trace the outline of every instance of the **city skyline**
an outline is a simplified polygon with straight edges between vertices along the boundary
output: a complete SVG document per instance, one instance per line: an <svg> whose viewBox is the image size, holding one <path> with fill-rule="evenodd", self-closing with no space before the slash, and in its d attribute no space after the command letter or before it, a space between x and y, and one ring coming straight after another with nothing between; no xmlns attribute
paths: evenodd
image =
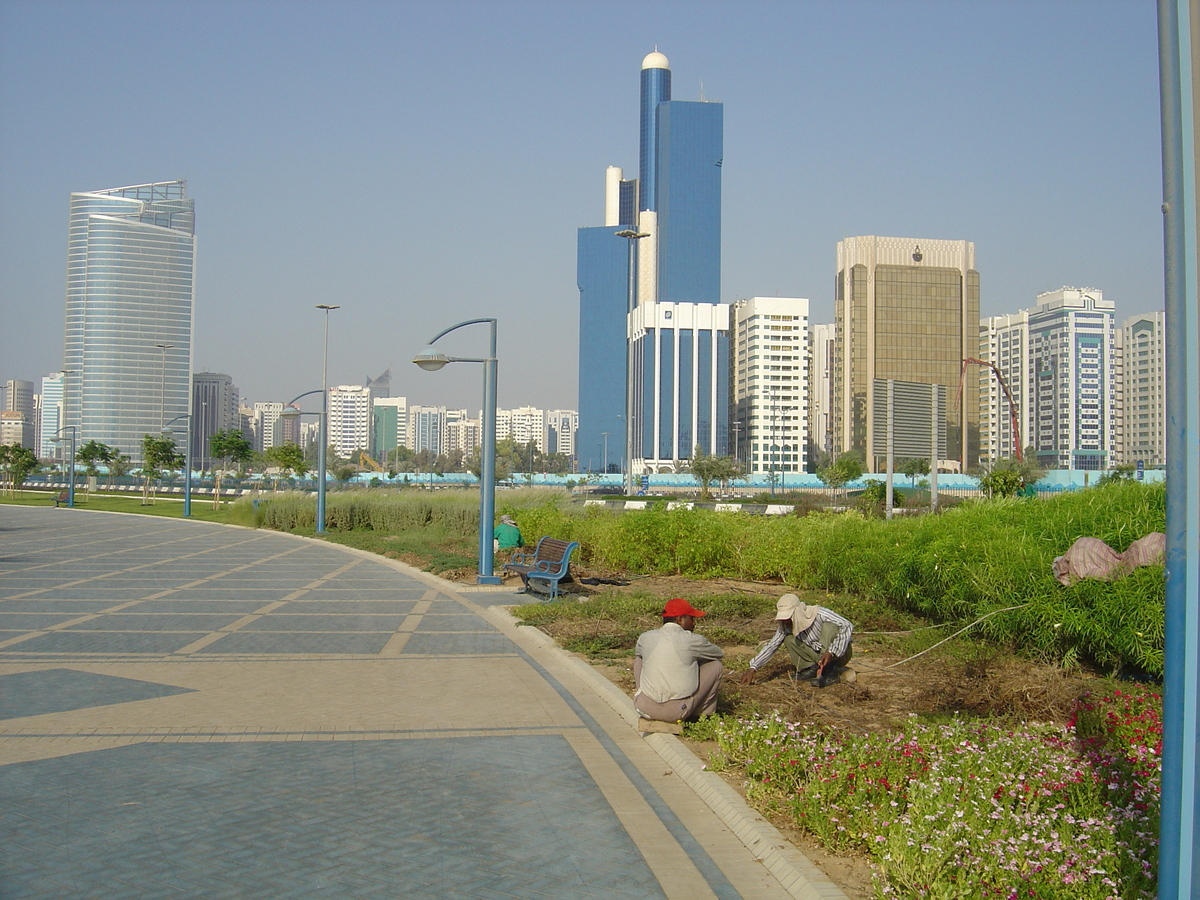
<svg viewBox="0 0 1200 900"><path fill-rule="evenodd" d="M499 316L501 404L574 408L577 334L573 231L600 218L598 198L606 165L637 169L636 113L628 108L637 62L656 44L674 63L674 97L722 100L728 112L723 167L721 302L770 295L810 297L812 323L831 322L836 242L854 233L969 235L978 248L983 316L1024 309L1039 293L1072 284L1099 285L1123 318L1162 308L1157 69L1154 8L1120 3L696 4L682 17L677 4L547 5L210 4L0 2L0 188L0 306L21 325L0 336L1 377L34 380L62 368L66 207L72 191L185 177L199 210L194 371L228 372L252 400L282 400L320 382L321 318L315 303L341 304L330 320L330 384L351 383L391 366L400 392L455 406L476 404L477 374L407 372L408 360L438 329L478 314ZM122 66L96 68L70 51L99 31L122 33L141 50ZM89 117L89 141L75 140L80 115L106 108L113 97L137 98L141 115L155 118L156 139L148 142L119 115ZM551 352L531 353L523 335L533 321ZM467 354L479 349L465 332L447 350ZM187 71L188 88L153 73ZM616 19L637 21L628 30L598 27Z"/></svg>

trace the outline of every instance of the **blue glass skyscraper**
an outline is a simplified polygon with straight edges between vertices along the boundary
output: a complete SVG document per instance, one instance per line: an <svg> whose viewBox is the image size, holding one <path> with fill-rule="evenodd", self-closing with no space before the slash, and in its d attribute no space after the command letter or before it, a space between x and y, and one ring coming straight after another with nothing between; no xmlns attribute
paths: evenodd
<svg viewBox="0 0 1200 900"><path fill-rule="evenodd" d="M682 309L657 309L656 304L720 304L721 171L723 147L723 105L717 102L672 100L669 60L656 50L645 57L642 65L638 180L625 180L620 169L609 168L604 226L579 229L577 277L580 291L579 415L576 455L581 470L601 471L607 442L609 462L624 465L627 348L633 346L634 471L674 469L700 442L710 454L727 452L727 405L723 366L728 357L727 318L718 310L700 316L708 325L696 331L697 348L681 345L678 359L695 365L646 365L644 350L649 324L686 312ZM636 240L636 261L631 274L628 240ZM627 306L646 307L638 317L626 315ZM685 345L693 335L690 328L678 332ZM620 237L621 231L638 235L637 239Z"/></svg>

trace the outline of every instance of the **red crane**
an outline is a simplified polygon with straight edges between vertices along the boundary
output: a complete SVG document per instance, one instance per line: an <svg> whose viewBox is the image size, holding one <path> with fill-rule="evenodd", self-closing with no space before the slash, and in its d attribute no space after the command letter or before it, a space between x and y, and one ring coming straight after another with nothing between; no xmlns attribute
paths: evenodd
<svg viewBox="0 0 1200 900"><path fill-rule="evenodd" d="M1014 444L1015 458L1019 461L1023 461L1023 453L1021 441L1018 410L1008 386L1000 370L994 363L975 358L964 358L954 405L957 410L960 401L968 365L973 364L984 366L991 369L998 381L1008 403Z"/></svg>

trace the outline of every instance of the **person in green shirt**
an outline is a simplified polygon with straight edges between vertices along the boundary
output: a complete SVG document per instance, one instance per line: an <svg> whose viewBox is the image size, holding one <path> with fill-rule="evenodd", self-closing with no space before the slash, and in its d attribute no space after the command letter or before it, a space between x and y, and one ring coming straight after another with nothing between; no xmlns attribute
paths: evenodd
<svg viewBox="0 0 1200 900"><path fill-rule="evenodd" d="M508 515L501 515L499 524L495 527L494 533L495 541L495 548L499 550L518 548L522 546L522 538L521 533L514 519Z"/></svg>

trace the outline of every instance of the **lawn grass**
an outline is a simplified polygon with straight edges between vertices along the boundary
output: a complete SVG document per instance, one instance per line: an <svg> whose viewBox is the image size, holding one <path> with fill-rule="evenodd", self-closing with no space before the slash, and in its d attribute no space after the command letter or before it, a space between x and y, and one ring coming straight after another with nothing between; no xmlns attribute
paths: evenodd
<svg viewBox="0 0 1200 900"><path fill-rule="evenodd" d="M95 489L89 496L82 488L75 491L75 509L182 518L183 508L183 498L175 495L169 497L159 496L155 503L143 506L141 494L107 494ZM234 506L223 501L220 510L213 510L211 498L193 497L191 505L192 519L227 524L254 524L240 520L244 517L234 512ZM56 489L48 491L28 490L18 491L15 499L6 493L0 497L0 505L39 507L54 507L54 498L62 492ZM62 509L69 511L65 504Z"/></svg>

